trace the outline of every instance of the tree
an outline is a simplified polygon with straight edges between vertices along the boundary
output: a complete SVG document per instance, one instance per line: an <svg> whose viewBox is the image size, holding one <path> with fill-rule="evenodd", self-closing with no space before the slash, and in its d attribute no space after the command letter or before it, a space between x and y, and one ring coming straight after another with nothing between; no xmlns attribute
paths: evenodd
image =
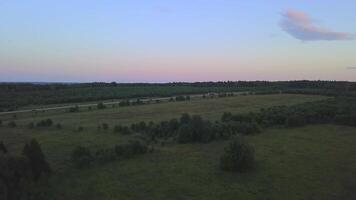
<svg viewBox="0 0 356 200"><path fill-rule="evenodd" d="M17 126L16 122L12 121L11 120L8 124L8 127L13 128L15 128Z"/></svg>
<svg viewBox="0 0 356 200"><path fill-rule="evenodd" d="M102 126L103 130L108 130L109 129L109 125L107 123L103 123Z"/></svg>
<svg viewBox="0 0 356 200"><path fill-rule="evenodd" d="M16 156L8 154L3 154L5 155L0 155L0 199L9 200L29 199L29 195L32 191L27 188L26 186L31 184L32 181L31 176L31 167L29 161L26 157L22 156Z"/></svg>
<svg viewBox="0 0 356 200"><path fill-rule="evenodd" d="M183 124L188 124L189 123L191 118L189 114L185 113L181 115L180 119L180 123Z"/></svg>
<svg viewBox="0 0 356 200"><path fill-rule="evenodd" d="M232 139L224 150L224 154L222 156L220 160L220 165L221 169L225 171L242 172L246 171L254 167L255 161L254 153L254 149L240 136L237 136Z"/></svg>
<svg viewBox="0 0 356 200"><path fill-rule="evenodd" d="M90 166L93 161L93 157L91 153L89 148L80 146L79 146L75 148L74 148L71 155L71 158L74 164L77 168L85 168Z"/></svg>
<svg viewBox="0 0 356 200"><path fill-rule="evenodd" d="M0 152L3 152L5 154L8 152L7 149L4 144L3 141L0 141Z"/></svg>
<svg viewBox="0 0 356 200"><path fill-rule="evenodd" d="M102 103L104 102L99 102L97 105L97 109L104 109L107 107Z"/></svg>
<svg viewBox="0 0 356 200"><path fill-rule="evenodd" d="M33 129L35 127L34 122L30 122L28 125L29 130L30 129Z"/></svg>
<svg viewBox="0 0 356 200"><path fill-rule="evenodd" d="M22 154L28 158L30 162L31 167L34 178L34 180L38 180L43 174L49 175L51 171L50 167L47 161L46 160L44 155L39 144L36 139L32 139L28 145L27 143L24 147Z"/></svg>

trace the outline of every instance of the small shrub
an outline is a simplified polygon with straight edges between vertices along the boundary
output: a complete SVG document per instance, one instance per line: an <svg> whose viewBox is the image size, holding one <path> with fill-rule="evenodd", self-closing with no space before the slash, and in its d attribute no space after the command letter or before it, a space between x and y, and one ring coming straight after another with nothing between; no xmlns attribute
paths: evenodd
<svg viewBox="0 0 356 200"><path fill-rule="evenodd" d="M227 147L224 149L224 153L221 158L220 161L220 166L222 170L227 171L241 172L246 171L254 167L255 162L254 153L254 149L240 136L236 137L234 137L229 143Z"/></svg>
<svg viewBox="0 0 356 200"><path fill-rule="evenodd" d="M53 121L50 119L45 119L47 120L42 120L35 125L38 127L49 127L53 125Z"/></svg>
<svg viewBox="0 0 356 200"><path fill-rule="evenodd" d="M0 141L0 152L4 153L5 154L8 152L6 147L3 142L4 141Z"/></svg>
<svg viewBox="0 0 356 200"><path fill-rule="evenodd" d="M33 129L35 127L34 122L30 122L27 126L29 129Z"/></svg>
<svg viewBox="0 0 356 200"><path fill-rule="evenodd" d="M76 104L76 106L69 108L69 112L79 112L79 108Z"/></svg>
<svg viewBox="0 0 356 200"><path fill-rule="evenodd" d="M8 127L13 128L15 128L17 126L16 122L12 121L11 120L8 124Z"/></svg>
<svg viewBox="0 0 356 200"><path fill-rule="evenodd" d="M305 118L304 120L303 116L295 115L290 115L292 116L288 116L286 120L286 126L289 127L296 127L305 125L306 123Z"/></svg>
<svg viewBox="0 0 356 200"><path fill-rule="evenodd" d="M132 134L131 133L131 132L129 128L130 127L125 126L117 125L114 127L114 132L116 133L120 133L124 135Z"/></svg>
<svg viewBox="0 0 356 200"><path fill-rule="evenodd" d="M81 126L79 127L78 127L77 131L80 132L82 132L84 129L85 128Z"/></svg>
<svg viewBox="0 0 356 200"><path fill-rule="evenodd" d="M60 123L56 124L55 128L56 127L58 129L62 129L62 126Z"/></svg>
<svg viewBox="0 0 356 200"><path fill-rule="evenodd" d="M93 161L93 157L91 153L89 148L80 146L79 146L75 148L74 148L71 155L71 158L73 162L76 167L81 169L82 168L86 168L90 166Z"/></svg>
<svg viewBox="0 0 356 200"><path fill-rule="evenodd" d="M106 148L108 149L100 149L96 151L95 155L95 159L100 162L103 163L111 161L114 161L116 158L116 154L114 149Z"/></svg>
<svg viewBox="0 0 356 200"><path fill-rule="evenodd" d="M101 102L97 104L97 109L104 109L107 107L102 103L104 102Z"/></svg>
<svg viewBox="0 0 356 200"><path fill-rule="evenodd" d="M103 130L108 130L109 129L109 125L107 123L103 123L102 126Z"/></svg>

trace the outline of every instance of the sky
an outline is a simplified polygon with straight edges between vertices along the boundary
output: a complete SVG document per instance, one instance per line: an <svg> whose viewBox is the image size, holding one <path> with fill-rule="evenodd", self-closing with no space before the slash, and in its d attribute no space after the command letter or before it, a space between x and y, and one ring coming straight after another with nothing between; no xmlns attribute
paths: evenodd
<svg viewBox="0 0 356 200"><path fill-rule="evenodd" d="M356 1L350 0L227 0L72 0L0 0L0 82L88 82L97 81L112 82L152 82L252 80L340 80L356 81Z"/></svg>

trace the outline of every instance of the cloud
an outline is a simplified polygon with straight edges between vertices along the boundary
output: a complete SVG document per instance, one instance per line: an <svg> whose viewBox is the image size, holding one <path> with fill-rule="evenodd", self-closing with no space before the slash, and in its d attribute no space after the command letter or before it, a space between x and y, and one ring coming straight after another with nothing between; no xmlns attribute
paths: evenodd
<svg viewBox="0 0 356 200"><path fill-rule="evenodd" d="M282 14L283 18L280 23L280 27L286 32L297 39L304 41L328 40L350 40L354 38L351 34L343 32L335 32L318 26L314 24L313 20L310 19L304 12L292 10L289 10Z"/></svg>
<svg viewBox="0 0 356 200"><path fill-rule="evenodd" d="M346 67L346 69L351 70L356 70L356 67Z"/></svg>

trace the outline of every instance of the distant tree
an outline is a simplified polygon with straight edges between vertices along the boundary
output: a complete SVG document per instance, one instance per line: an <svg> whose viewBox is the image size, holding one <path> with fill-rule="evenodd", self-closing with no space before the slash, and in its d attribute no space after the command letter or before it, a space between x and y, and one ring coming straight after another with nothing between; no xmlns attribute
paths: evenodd
<svg viewBox="0 0 356 200"><path fill-rule="evenodd" d="M93 161L93 157L91 153L89 148L80 146L79 146L75 148L74 148L71 155L71 158L74 164L77 168L86 168L90 166Z"/></svg>
<svg viewBox="0 0 356 200"><path fill-rule="evenodd" d="M106 107L103 102L99 102L97 105L97 109L105 109Z"/></svg>
<svg viewBox="0 0 356 200"><path fill-rule="evenodd" d="M221 121L226 122L231 120L232 118L232 114L229 112L224 112L221 118Z"/></svg>
<svg viewBox="0 0 356 200"><path fill-rule="evenodd" d="M222 156L220 160L220 166L222 170L229 171L241 172L246 171L254 167L255 161L254 153L254 149L240 136L235 136L237 137L232 138L228 145L224 150L224 154Z"/></svg>
<svg viewBox="0 0 356 200"><path fill-rule="evenodd" d="M69 110L69 112L79 112L79 108L78 105L73 106L75 107L70 107Z"/></svg>
<svg viewBox="0 0 356 200"><path fill-rule="evenodd" d="M299 115L291 115L287 117L286 124L287 127L295 127L302 126L306 124L306 122L303 116Z"/></svg>
<svg viewBox="0 0 356 200"><path fill-rule="evenodd" d="M33 129L35 126L34 122L30 122L27 126L29 129Z"/></svg>
<svg viewBox="0 0 356 200"><path fill-rule="evenodd" d="M188 124L189 123L191 118L189 114L185 113L181 115L180 119L180 123L183 124Z"/></svg>
<svg viewBox="0 0 356 200"><path fill-rule="evenodd" d="M109 129L109 125L107 123L103 123L102 126L103 130L108 130Z"/></svg>
<svg viewBox="0 0 356 200"><path fill-rule="evenodd" d="M37 180L44 174L48 175L51 171L50 167L47 161L46 160L44 155L39 144L36 139L32 139L28 145L27 143L24 147L22 154L27 157L30 161L30 163L33 175L35 180Z"/></svg>
<svg viewBox="0 0 356 200"><path fill-rule="evenodd" d="M8 127L13 128L15 128L17 125L15 121L11 121L8 123Z"/></svg>
<svg viewBox="0 0 356 200"><path fill-rule="evenodd" d="M62 125L59 123L57 123L55 127L58 129L62 129Z"/></svg>
<svg viewBox="0 0 356 200"><path fill-rule="evenodd" d="M79 127L78 127L77 131L80 132L82 132L84 129L85 128L81 126Z"/></svg>
<svg viewBox="0 0 356 200"><path fill-rule="evenodd" d="M0 152L4 153L5 154L8 152L7 149L4 144L3 141L0 141Z"/></svg>
<svg viewBox="0 0 356 200"><path fill-rule="evenodd" d="M189 143L193 141L192 128L192 127L187 124L183 124L183 126L182 124L178 130L178 142L181 143Z"/></svg>
<svg viewBox="0 0 356 200"><path fill-rule="evenodd" d="M130 134L131 132L129 128L130 127L125 126L117 125L114 127L114 132L123 134L124 135Z"/></svg>

